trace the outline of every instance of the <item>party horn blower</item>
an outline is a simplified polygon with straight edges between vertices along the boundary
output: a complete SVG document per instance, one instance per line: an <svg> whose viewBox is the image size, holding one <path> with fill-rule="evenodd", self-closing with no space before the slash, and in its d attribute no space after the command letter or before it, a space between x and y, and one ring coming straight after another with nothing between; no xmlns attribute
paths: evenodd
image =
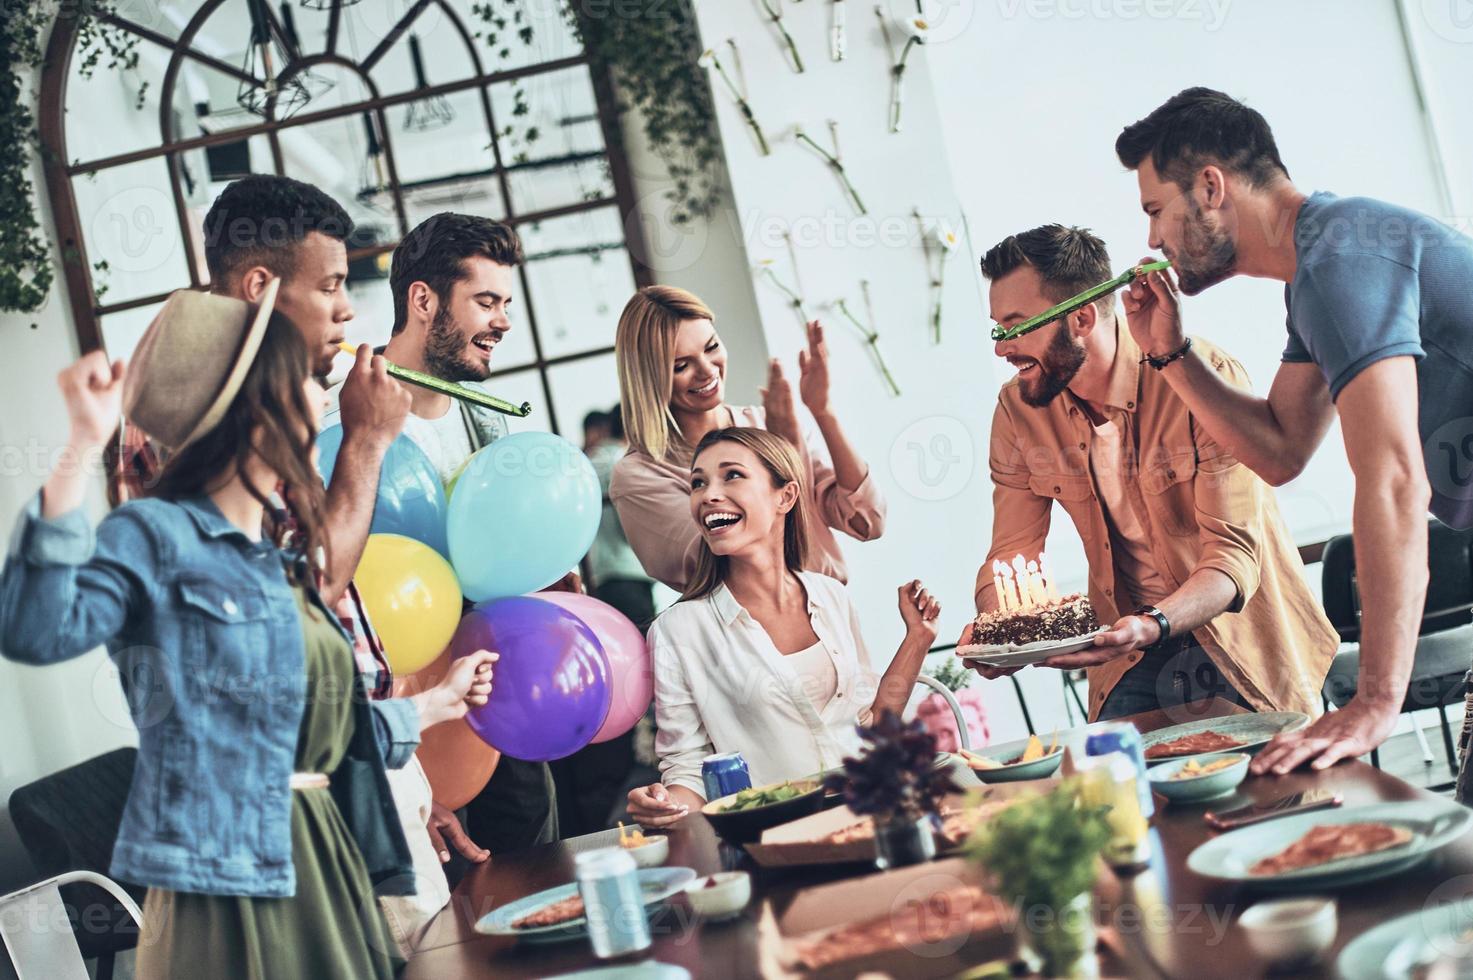
<svg viewBox="0 0 1473 980"><path fill-rule="evenodd" d="M994 341L1012 340L1022 336L1065 316L1126 285L1139 276L1168 268L1171 263L1165 259L1132 267L1114 278L1086 290L1010 328L997 324L990 334Z"/></svg>
<svg viewBox="0 0 1473 980"><path fill-rule="evenodd" d="M490 409L506 415L523 418L531 414L532 408L528 401L518 406L477 389L442 379L388 362L388 373L397 379L442 393L456 399ZM340 351L355 356L358 350L351 344L344 342L339 344Z"/></svg>

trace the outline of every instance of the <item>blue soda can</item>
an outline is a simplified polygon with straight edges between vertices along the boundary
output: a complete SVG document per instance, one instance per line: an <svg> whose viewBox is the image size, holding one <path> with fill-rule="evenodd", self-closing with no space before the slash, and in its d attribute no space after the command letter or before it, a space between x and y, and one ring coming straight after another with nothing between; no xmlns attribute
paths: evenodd
<svg viewBox="0 0 1473 980"><path fill-rule="evenodd" d="M1154 815L1154 802L1148 778L1142 739L1139 731L1129 722L1115 721L1100 723L1092 727L1086 738L1085 750L1087 756L1098 757L1118 752L1128 757L1135 767L1137 790L1140 799L1141 815L1148 819Z"/></svg>
<svg viewBox="0 0 1473 980"><path fill-rule="evenodd" d="M601 959L613 958L648 949L651 945L651 937L636 864L632 856L621 847L607 847L579 854L575 859L575 878L584 904L588 930L595 955Z"/></svg>
<svg viewBox="0 0 1473 980"><path fill-rule="evenodd" d="M709 802L751 787L752 784L748 767L740 752L707 755L702 764L702 774L706 799Z"/></svg>

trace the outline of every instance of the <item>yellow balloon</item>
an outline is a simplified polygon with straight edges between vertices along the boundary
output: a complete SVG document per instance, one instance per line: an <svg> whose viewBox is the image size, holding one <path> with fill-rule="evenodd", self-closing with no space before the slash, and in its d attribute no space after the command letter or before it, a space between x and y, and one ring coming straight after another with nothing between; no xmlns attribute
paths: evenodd
<svg viewBox="0 0 1473 980"><path fill-rule="evenodd" d="M371 534L353 578L369 616L384 645L389 663L396 675L408 675L428 665L436 659L449 643L460 621L463 599L457 578L448 562L429 546L405 536L393 534Z"/></svg>

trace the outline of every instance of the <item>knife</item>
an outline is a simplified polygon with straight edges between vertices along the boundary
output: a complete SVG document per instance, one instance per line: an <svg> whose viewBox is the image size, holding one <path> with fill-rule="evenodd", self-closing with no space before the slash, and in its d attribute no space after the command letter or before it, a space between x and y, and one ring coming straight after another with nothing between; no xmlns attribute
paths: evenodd
<svg viewBox="0 0 1473 980"><path fill-rule="evenodd" d="M1322 790L1312 790L1286 796L1261 804L1253 804L1220 813L1209 811L1203 814L1204 821L1215 830L1228 830L1288 815L1338 807L1344 803L1342 795Z"/></svg>

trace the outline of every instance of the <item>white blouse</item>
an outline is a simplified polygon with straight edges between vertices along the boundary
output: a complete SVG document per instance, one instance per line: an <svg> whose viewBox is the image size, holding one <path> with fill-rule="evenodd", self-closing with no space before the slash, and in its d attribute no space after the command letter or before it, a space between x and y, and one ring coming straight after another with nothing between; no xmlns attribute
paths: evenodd
<svg viewBox="0 0 1473 980"><path fill-rule="evenodd" d="M855 724L867 720L880 682L862 640L857 614L843 584L825 575L807 571L798 574L806 590L812 626L833 663L837 683L823 710L817 709L790 657L780 654L761 625L740 605L724 584L704 598L677 603L656 619L648 633L654 673L657 753L663 784L683 786L705 797L700 764L711 753L742 752L754 786L803 777L837 766L860 748Z"/></svg>
<svg viewBox="0 0 1473 980"><path fill-rule="evenodd" d="M837 670L834 664L835 655L820 641L803 650L784 655L796 676L798 685L797 692L811 701L820 714L837 693Z"/></svg>

